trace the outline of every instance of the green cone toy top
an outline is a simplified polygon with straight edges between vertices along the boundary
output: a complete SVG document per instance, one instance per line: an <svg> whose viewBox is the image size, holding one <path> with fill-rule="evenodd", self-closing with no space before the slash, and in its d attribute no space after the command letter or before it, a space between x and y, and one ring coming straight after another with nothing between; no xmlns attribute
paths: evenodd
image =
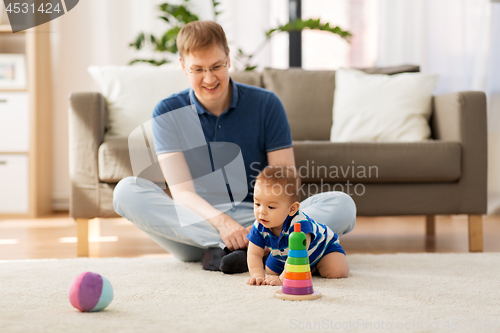
<svg viewBox="0 0 500 333"><path fill-rule="evenodd" d="M301 224L299 223L295 223L294 226L294 231L289 237L289 249L292 250L306 250L306 237L305 233L301 231Z"/></svg>

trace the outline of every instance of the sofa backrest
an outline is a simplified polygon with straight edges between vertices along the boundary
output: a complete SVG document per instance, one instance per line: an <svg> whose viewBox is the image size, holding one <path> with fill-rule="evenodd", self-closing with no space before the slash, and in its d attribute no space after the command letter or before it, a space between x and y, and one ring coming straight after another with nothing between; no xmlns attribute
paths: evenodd
<svg viewBox="0 0 500 333"><path fill-rule="evenodd" d="M259 87L263 87L262 80L262 76L261 72L253 71L236 71L238 72L234 72L230 73L231 78L235 81L241 83Z"/></svg>
<svg viewBox="0 0 500 333"><path fill-rule="evenodd" d="M256 72L235 72L230 75L237 82L259 86L274 92L281 100L286 111L290 125L293 139L298 141L307 140L329 140L332 125L335 82L335 71L330 70L314 71L293 68L284 70L280 69L265 68L262 73ZM368 68L360 69L370 74L396 74L406 72L419 72L419 66L408 65L394 67L376 68Z"/></svg>
<svg viewBox="0 0 500 333"><path fill-rule="evenodd" d="M267 68L263 72L263 82L265 88L274 92L281 100L286 110L292 133L293 140L329 140L332 123L333 96L335 85L335 71L311 71L299 69L293 69L283 70Z"/></svg>

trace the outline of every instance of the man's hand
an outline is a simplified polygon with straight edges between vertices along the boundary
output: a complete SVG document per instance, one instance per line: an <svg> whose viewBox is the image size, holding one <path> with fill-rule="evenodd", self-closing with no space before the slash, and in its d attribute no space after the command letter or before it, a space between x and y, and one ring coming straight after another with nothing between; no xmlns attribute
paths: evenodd
<svg viewBox="0 0 500 333"><path fill-rule="evenodd" d="M247 280L247 284L252 285L266 285L265 280L265 278L261 277L252 277Z"/></svg>
<svg viewBox="0 0 500 333"><path fill-rule="evenodd" d="M280 277L277 275L266 275L265 279L265 283L266 285L277 286L281 286L282 284Z"/></svg>
<svg viewBox="0 0 500 333"><path fill-rule="evenodd" d="M247 248L249 241L246 237L249 231L249 229L242 226L227 215L224 214L224 220L217 228L219 232L221 238L227 248L231 251L239 249L243 249Z"/></svg>

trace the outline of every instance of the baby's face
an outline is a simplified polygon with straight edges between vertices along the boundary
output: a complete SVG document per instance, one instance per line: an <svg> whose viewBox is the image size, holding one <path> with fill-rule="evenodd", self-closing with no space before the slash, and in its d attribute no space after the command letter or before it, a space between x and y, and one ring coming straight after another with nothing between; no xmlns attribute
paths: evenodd
<svg viewBox="0 0 500 333"><path fill-rule="evenodd" d="M292 204L289 197L284 193L284 189L278 184L270 185L257 180L254 189L254 214L257 221L267 228L271 229L275 228L280 230L287 216L295 214L295 210L292 208Z"/></svg>

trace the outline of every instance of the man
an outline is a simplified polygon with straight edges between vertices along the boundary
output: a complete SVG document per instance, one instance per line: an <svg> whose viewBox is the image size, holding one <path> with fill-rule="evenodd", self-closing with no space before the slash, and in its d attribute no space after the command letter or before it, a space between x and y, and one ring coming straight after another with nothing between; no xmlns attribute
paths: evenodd
<svg viewBox="0 0 500 333"><path fill-rule="evenodd" d="M139 178L131 177L119 181L114 192L114 205L116 212L131 221L160 245L179 259L185 261L203 260L203 269L220 270L226 273L247 272L246 259L247 235L253 223L253 182L259 171L268 165L284 165L295 166L290 129L283 106L273 93L264 89L236 83L230 78L228 70L230 66L229 50L224 32L221 26L211 21L197 21L188 24L180 30L177 41L182 67L190 82L191 88L173 95L161 101L155 108L153 125L155 149L172 196L170 197L154 183ZM204 159L211 161L208 157L215 142L227 142L239 146L244 164L248 194L244 200L233 207L228 207L227 203L213 203L210 196L202 196L195 185L195 174L204 173L195 170ZM354 228L356 211L353 199L341 192L328 192L311 196L300 204L305 213L327 225L340 236ZM185 123L201 124L203 139L207 144L203 147L188 142L198 136L193 125L193 133L187 128L174 128L172 123L165 120L174 113L182 117L195 115L196 119L189 118ZM196 112L189 111L193 104ZM171 134L177 131L179 135L175 137ZM184 140L188 143L178 143Z"/></svg>

